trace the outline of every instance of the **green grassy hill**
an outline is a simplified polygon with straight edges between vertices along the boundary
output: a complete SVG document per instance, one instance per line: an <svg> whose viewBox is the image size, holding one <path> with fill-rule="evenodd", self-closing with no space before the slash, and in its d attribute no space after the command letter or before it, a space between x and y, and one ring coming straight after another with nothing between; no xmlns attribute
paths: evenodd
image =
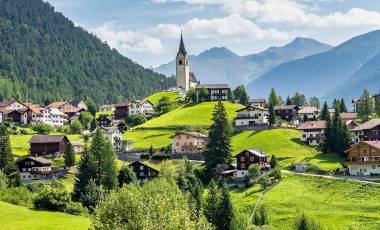
<svg viewBox="0 0 380 230"><path fill-rule="evenodd" d="M162 91L164 92L159 92L152 95L147 98L153 105L156 105L160 99L164 96L168 97L171 102L182 101L183 99L183 98L179 96L177 92L166 92Z"/></svg>
<svg viewBox="0 0 380 230"><path fill-rule="evenodd" d="M366 183L354 181L331 179L313 176L304 176L291 173L285 173L282 181L272 190L265 194L260 204L266 204L269 210L270 225L275 227L275 229L288 230L294 229L294 223L298 214L303 212L327 226L331 229L349 229L350 226L354 229L380 229L380 200L377 198L380 193L380 185L371 183ZM248 217L255 203L262 190L257 186L251 188L242 190L234 190L232 193L232 198L235 205L238 208Z"/></svg>
<svg viewBox="0 0 380 230"><path fill-rule="evenodd" d="M57 212L37 211L25 207L9 204L4 202L0 202L0 214L1 218L0 229L10 229L15 230L19 229L25 230L44 229L55 230L53 229L62 230L84 230L89 228L90 222L88 218L80 216L75 216Z"/></svg>

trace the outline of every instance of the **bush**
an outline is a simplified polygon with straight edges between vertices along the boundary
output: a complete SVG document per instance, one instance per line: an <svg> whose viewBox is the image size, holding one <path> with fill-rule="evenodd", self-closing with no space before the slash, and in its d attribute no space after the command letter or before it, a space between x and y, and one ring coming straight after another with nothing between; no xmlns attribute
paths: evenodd
<svg viewBox="0 0 380 230"><path fill-rule="evenodd" d="M147 116L143 114L139 113L138 114L134 114L129 116L125 119L126 124L130 127L132 127L145 123L147 120Z"/></svg>
<svg viewBox="0 0 380 230"><path fill-rule="evenodd" d="M88 212L86 208L79 202L70 202L66 204L66 206L63 211L66 213L73 215L84 215L88 214Z"/></svg>
<svg viewBox="0 0 380 230"><path fill-rule="evenodd" d="M273 179L280 180L282 177L282 172L280 168L278 167L276 168L275 168L270 172L269 176L275 178Z"/></svg>
<svg viewBox="0 0 380 230"><path fill-rule="evenodd" d="M27 189L26 187L22 186L18 187L9 188L1 190L0 191L0 200L6 202L16 205L24 206L29 207L33 207L33 202L34 194Z"/></svg>
<svg viewBox="0 0 380 230"><path fill-rule="evenodd" d="M2 189L6 189L8 187L9 183L9 181L6 175L7 174L4 174L1 170L0 173L0 190Z"/></svg>
<svg viewBox="0 0 380 230"><path fill-rule="evenodd" d="M83 128L82 124L78 119L74 119L76 120L73 120L70 126L70 131L71 133L76 134L80 133Z"/></svg>
<svg viewBox="0 0 380 230"><path fill-rule="evenodd" d="M32 126L32 130L38 133L39 134L48 134L53 131L53 127L49 125L45 124L37 124Z"/></svg>
<svg viewBox="0 0 380 230"><path fill-rule="evenodd" d="M20 129L20 134L23 135L27 135L28 133L28 131L24 129L22 129L21 131Z"/></svg>
<svg viewBox="0 0 380 230"><path fill-rule="evenodd" d="M67 205L71 202L70 197L70 195L66 192L67 191L50 188L45 188L36 196L33 202L35 207L35 208L44 210L57 211L64 211Z"/></svg>
<svg viewBox="0 0 380 230"><path fill-rule="evenodd" d="M148 160L150 158L150 154L148 153L142 153L140 157L140 159L144 160Z"/></svg>
<svg viewBox="0 0 380 230"><path fill-rule="evenodd" d="M30 192L34 193L38 193L46 187L44 183L28 183L30 184L26 184L25 186Z"/></svg>
<svg viewBox="0 0 380 230"><path fill-rule="evenodd" d="M151 158L153 160L161 161L169 159L171 159L171 155L163 153L156 153L152 155Z"/></svg>

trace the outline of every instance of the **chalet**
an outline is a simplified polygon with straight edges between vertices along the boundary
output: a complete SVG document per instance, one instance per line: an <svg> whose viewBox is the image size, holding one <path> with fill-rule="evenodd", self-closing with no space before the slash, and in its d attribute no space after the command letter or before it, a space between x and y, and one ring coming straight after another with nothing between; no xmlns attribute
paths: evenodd
<svg viewBox="0 0 380 230"><path fill-rule="evenodd" d="M68 120L73 120L77 118L79 118L80 113L87 110L85 110L85 109L77 107L70 107L72 108L68 108L60 110L60 111L66 115Z"/></svg>
<svg viewBox="0 0 380 230"><path fill-rule="evenodd" d="M39 156L44 155L58 157L62 157L66 149L67 145L69 142L68 138L64 135L33 135L29 141L30 145L30 154L33 156Z"/></svg>
<svg viewBox="0 0 380 230"><path fill-rule="evenodd" d="M352 113L341 113L340 116L343 121L346 125L349 130L351 130L357 127L358 125L359 124L355 121L358 119L358 114L354 112Z"/></svg>
<svg viewBox="0 0 380 230"><path fill-rule="evenodd" d="M128 115L141 114L149 115L154 113L154 110L153 105L150 101L146 100L133 100L129 102L129 104Z"/></svg>
<svg viewBox="0 0 380 230"><path fill-rule="evenodd" d="M380 118L376 118L378 119L373 119L362 124L351 130L352 135L354 144L356 144L360 143L364 141L376 141L380 140Z"/></svg>
<svg viewBox="0 0 380 230"><path fill-rule="evenodd" d="M230 87L226 84L207 84L203 85L198 85L197 84L196 89L200 89L205 88L208 92L207 101L228 101L229 97L229 95L231 91ZM199 97L199 91L197 94L197 97Z"/></svg>
<svg viewBox="0 0 380 230"><path fill-rule="evenodd" d="M249 101L249 105L251 106L262 107L266 108L267 103L266 99L252 99Z"/></svg>
<svg viewBox="0 0 380 230"><path fill-rule="evenodd" d="M306 121L306 122L302 124L297 127L297 130L301 131L301 136L300 140L304 142L306 142L310 145L319 145L321 140L323 137L324 130L326 127L326 122L324 121Z"/></svg>
<svg viewBox="0 0 380 230"><path fill-rule="evenodd" d="M117 104L116 103L115 110L115 119L118 120L122 120L126 118L129 114L129 102L121 102Z"/></svg>
<svg viewBox="0 0 380 230"><path fill-rule="evenodd" d="M208 137L200 133L192 132L179 132L172 137L172 153L175 154L180 154L195 153L199 154L203 148L204 148L208 141Z"/></svg>
<svg viewBox="0 0 380 230"><path fill-rule="evenodd" d="M71 108L75 108L75 106L69 102L54 102L50 104L46 107L49 108L55 108L61 111L64 110Z"/></svg>
<svg viewBox="0 0 380 230"><path fill-rule="evenodd" d="M133 145L134 141L129 139L125 140L123 140L122 143L122 148L123 152L129 152L133 150L134 150Z"/></svg>
<svg viewBox="0 0 380 230"><path fill-rule="evenodd" d="M304 106L299 108L301 109L298 111L298 115L299 119L303 119L306 118L306 120L317 120L319 111L318 112L318 108L313 106Z"/></svg>
<svg viewBox="0 0 380 230"><path fill-rule="evenodd" d="M101 105L99 109L99 112L107 112L111 111L114 112L115 110L115 105L113 104L109 104L111 105Z"/></svg>
<svg viewBox="0 0 380 230"><path fill-rule="evenodd" d="M248 170L250 166L254 164L258 164L260 166L261 170L268 170L271 168L270 167L267 163L267 155L261 151L255 150L256 149L252 149L248 150L245 150L240 153L236 155L237 163L237 178L241 178L248 174Z"/></svg>
<svg viewBox="0 0 380 230"><path fill-rule="evenodd" d="M83 109L83 111L87 111L88 109L88 107L84 101L79 99L77 99L70 102L73 106L74 106L78 108Z"/></svg>
<svg viewBox="0 0 380 230"><path fill-rule="evenodd" d="M380 175L380 141L364 141L360 143L355 145L354 145L349 149L345 151L347 155L347 159L345 163L349 170L350 175L368 176L373 175Z"/></svg>
<svg viewBox="0 0 380 230"><path fill-rule="evenodd" d="M235 128L236 127L247 127L261 125L267 125L268 123L268 118L269 114L268 109L264 108L265 107L253 106L250 105L246 107L236 111L237 112L237 116L234 121Z"/></svg>
<svg viewBox="0 0 380 230"><path fill-rule="evenodd" d="M145 179L146 180L152 179L157 177L159 173L159 169L150 164L146 162L136 161L130 164L129 165L129 166L135 174L138 182L140 183L144 183Z"/></svg>
<svg viewBox="0 0 380 230"><path fill-rule="evenodd" d="M122 132L118 126L113 126L111 127L100 127L103 132L105 137L109 140L116 151L118 151L122 150L122 140L121 142L122 136ZM92 134L95 134L97 129L93 131Z"/></svg>
<svg viewBox="0 0 380 230"><path fill-rule="evenodd" d="M109 127L112 126L112 117L111 117L104 115L100 115L96 120L99 126L105 127Z"/></svg>
<svg viewBox="0 0 380 230"><path fill-rule="evenodd" d="M356 112L357 112L359 106L364 103L363 99L361 98L357 99L353 99L352 101L353 111ZM371 94L370 99L375 106L376 102L376 101L380 100L380 94L374 94L376 95L372 95Z"/></svg>
<svg viewBox="0 0 380 230"><path fill-rule="evenodd" d="M32 113L32 117L31 122L35 124L46 124L57 127L65 125L67 122L67 115L62 112L56 108L31 108Z"/></svg>
<svg viewBox="0 0 380 230"><path fill-rule="evenodd" d="M4 120L4 121L8 119L15 123L19 123L20 124L25 125L29 123L29 108L23 108L25 109L13 110L0 109L0 111L2 114L2 120Z"/></svg>
<svg viewBox="0 0 380 230"><path fill-rule="evenodd" d="M85 144L79 141L72 141L70 142L72 146L75 153L80 154L78 153L83 153L85 146Z"/></svg>
<svg viewBox="0 0 380 230"><path fill-rule="evenodd" d="M50 179L49 175L52 172L51 167L52 162L51 161L41 157L34 157L31 156L24 158L16 162L20 173L20 178L22 181L39 180L43 180Z"/></svg>
<svg viewBox="0 0 380 230"><path fill-rule="evenodd" d="M284 105L280 106L276 106L274 107L275 113L275 115L279 117L283 120L290 122L294 121L294 120L298 119L298 111L301 109L296 105Z"/></svg>
<svg viewBox="0 0 380 230"><path fill-rule="evenodd" d="M9 110L13 111L14 110L18 110L25 109L28 107L25 104L20 102L16 100L7 100L9 101L4 101L0 102L0 109Z"/></svg>

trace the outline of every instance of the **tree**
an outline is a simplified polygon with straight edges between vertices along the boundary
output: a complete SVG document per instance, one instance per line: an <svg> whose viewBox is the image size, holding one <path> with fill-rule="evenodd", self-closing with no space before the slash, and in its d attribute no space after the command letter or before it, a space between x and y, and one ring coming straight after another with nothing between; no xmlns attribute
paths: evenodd
<svg viewBox="0 0 380 230"><path fill-rule="evenodd" d="M320 120L328 121L326 120L330 119L330 115L327 103L325 100L323 107L321 111L320 118Z"/></svg>
<svg viewBox="0 0 380 230"><path fill-rule="evenodd" d="M374 96L375 98L375 111L377 116L380 117L380 93L379 93Z"/></svg>
<svg viewBox="0 0 380 230"><path fill-rule="evenodd" d="M197 89L198 100L196 101L200 102L207 101L208 99L208 90L206 88L202 87L203 88Z"/></svg>
<svg viewBox="0 0 380 230"><path fill-rule="evenodd" d="M94 179L90 179L82 192L79 199L83 206L87 208L92 212L103 197L103 194L99 186L97 186Z"/></svg>
<svg viewBox="0 0 380 230"><path fill-rule="evenodd" d="M305 95L298 92L297 91L291 99L292 103L300 107L303 106L307 106L308 104L307 100Z"/></svg>
<svg viewBox="0 0 380 230"><path fill-rule="evenodd" d="M258 210L260 218L260 223L259 225L261 226L270 224L269 223L269 216L266 205L260 205Z"/></svg>
<svg viewBox="0 0 380 230"><path fill-rule="evenodd" d="M7 177L9 181L9 185L16 186L20 184L19 174L18 169L14 160L12 152L12 148L9 134L5 125L0 125L0 171L1 171L6 174Z"/></svg>
<svg viewBox="0 0 380 230"><path fill-rule="evenodd" d="M279 163L277 157L274 155L273 154L270 161L270 165L271 169L275 169L274 168L278 167Z"/></svg>
<svg viewBox="0 0 380 230"><path fill-rule="evenodd" d="M157 104L155 109L158 114L161 115L166 113L172 110L173 109L173 105L169 97L165 96L161 97Z"/></svg>
<svg viewBox="0 0 380 230"><path fill-rule="evenodd" d="M292 105L293 103L290 97L288 96L286 100L286 105Z"/></svg>
<svg viewBox="0 0 380 230"><path fill-rule="evenodd" d="M322 225L321 225L317 222L312 219L303 213L297 218L295 225L295 229L298 230L320 230L324 229Z"/></svg>
<svg viewBox="0 0 380 230"><path fill-rule="evenodd" d="M74 134L76 134L80 133L83 128L83 126L81 122L77 119L75 119L71 122L70 127L70 132Z"/></svg>
<svg viewBox="0 0 380 230"><path fill-rule="evenodd" d="M274 106L280 106L282 103L282 101L275 91L274 87L273 89L272 87L269 97L268 104L272 104Z"/></svg>
<svg viewBox="0 0 380 230"><path fill-rule="evenodd" d="M221 190L221 194L219 203L217 216L216 219L216 229L221 230L230 229L232 223L233 217L233 209L231 200L228 188L224 185Z"/></svg>
<svg viewBox="0 0 380 230"><path fill-rule="evenodd" d="M38 194L34 199L33 202L35 208L44 210L57 211L64 211L67 205L71 202L70 197L66 190L63 190L46 187L41 191Z"/></svg>
<svg viewBox="0 0 380 230"><path fill-rule="evenodd" d="M248 169L249 177L253 179L257 178L260 174L260 166L257 164L252 164Z"/></svg>
<svg viewBox="0 0 380 230"><path fill-rule="evenodd" d="M239 101L240 104L244 105L248 105L249 101L249 96L247 92L246 91L245 87L242 85L238 85L233 91L233 99L237 101Z"/></svg>
<svg viewBox="0 0 380 230"><path fill-rule="evenodd" d="M220 196L219 191L215 182L212 178L209 184L209 190L205 199L205 201L204 214L208 221L210 223L214 226L217 226L218 215L218 211Z"/></svg>
<svg viewBox="0 0 380 230"><path fill-rule="evenodd" d="M339 112L340 110L340 101L336 99L335 98L332 104L332 106L334 109L338 109Z"/></svg>
<svg viewBox="0 0 380 230"><path fill-rule="evenodd" d="M90 112L84 111L82 112L81 112L79 116L79 120L84 128L86 129L90 128L90 125L94 118L92 114Z"/></svg>
<svg viewBox="0 0 380 230"><path fill-rule="evenodd" d="M118 176L118 181L119 187L122 187L124 184L135 183L137 180L135 173L127 166L123 166L119 171Z"/></svg>
<svg viewBox="0 0 380 230"><path fill-rule="evenodd" d="M206 146L204 154L206 175L213 176L218 165L227 165L231 163L230 143L231 141L231 127L227 117L227 114L223 103L219 101L216 105L214 110L212 119L213 123L210 127L209 136L209 141Z"/></svg>
<svg viewBox="0 0 380 230"><path fill-rule="evenodd" d="M88 97L87 96L86 102L85 102L87 106L88 110L88 111L91 115L95 117L98 110L98 108L97 103L96 105L92 98Z"/></svg>
<svg viewBox="0 0 380 230"><path fill-rule="evenodd" d="M270 125L274 125L276 122L274 107L272 103L269 103L269 116L268 120Z"/></svg>
<svg viewBox="0 0 380 230"><path fill-rule="evenodd" d="M188 102L197 102L197 98L196 89L192 88L191 88L186 92L185 101Z"/></svg>
<svg viewBox="0 0 380 230"><path fill-rule="evenodd" d="M82 196L82 195L85 191L85 189L90 180L96 178L96 174L97 170L96 165L94 158L88 150L86 145L83 153L82 153L80 162L78 168L78 170L75 176L73 192L73 199L79 201Z"/></svg>
<svg viewBox="0 0 380 230"><path fill-rule="evenodd" d="M364 90L363 94L360 99L360 103L358 103L357 108L358 115L361 120L365 122L369 120L373 117L375 110L374 106L373 97L369 94L368 90Z"/></svg>
<svg viewBox="0 0 380 230"><path fill-rule="evenodd" d="M53 131L53 127L47 124L37 124L32 126L32 130L38 133L39 134L48 134Z"/></svg>
<svg viewBox="0 0 380 230"><path fill-rule="evenodd" d="M75 165L75 153L73 147L71 143L70 142L67 146L67 147L65 151L64 160L65 166L69 168Z"/></svg>
<svg viewBox="0 0 380 230"><path fill-rule="evenodd" d="M343 113L347 113L348 111L347 107L346 107L344 99L342 98L340 102L340 112Z"/></svg>
<svg viewBox="0 0 380 230"><path fill-rule="evenodd" d="M132 127L145 123L147 121L147 117L146 115L141 113L136 113L138 114L129 115L125 120L126 124L131 127Z"/></svg>
<svg viewBox="0 0 380 230"><path fill-rule="evenodd" d="M98 126L98 125L97 121L95 117L93 117L93 121L92 119L90 126L90 131L94 131Z"/></svg>
<svg viewBox="0 0 380 230"><path fill-rule="evenodd" d="M259 177L257 182L265 189L267 189L272 183L271 179L266 175L263 175Z"/></svg>
<svg viewBox="0 0 380 230"><path fill-rule="evenodd" d="M312 106L319 108L320 106L320 102L318 98L318 97L313 96L313 98L312 96L309 100L309 105Z"/></svg>

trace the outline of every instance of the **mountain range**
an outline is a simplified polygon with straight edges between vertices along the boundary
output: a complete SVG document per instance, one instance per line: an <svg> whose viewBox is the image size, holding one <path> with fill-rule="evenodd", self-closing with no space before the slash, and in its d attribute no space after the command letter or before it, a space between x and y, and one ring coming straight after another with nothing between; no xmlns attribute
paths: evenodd
<svg viewBox="0 0 380 230"><path fill-rule="evenodd" d="M266 72L283 63L318 53L324 52L331 49L331 46L308 38L296 38L291 42L281 47L271 47L264 51L259 53L244 56L240 56L225 47L215 47L205 51L197 55L190 55L190 69L202 83L227 83L231 86L234 87L241 84L247 84ZM155 68L156 72L170 76L175 74L175 67L174 56L173 61Z"/></svg>

